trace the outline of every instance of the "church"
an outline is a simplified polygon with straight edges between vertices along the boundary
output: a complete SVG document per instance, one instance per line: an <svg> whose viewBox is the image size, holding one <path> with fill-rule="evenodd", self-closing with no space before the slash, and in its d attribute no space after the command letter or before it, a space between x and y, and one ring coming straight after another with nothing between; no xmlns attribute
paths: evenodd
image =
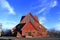
<svg viewBox="0 0 60 40"><path fill-rule="evenodd" d="M30 12L25 16L22 16L20 21L19 24L18 24L14 27L12 29L12 35L18 37L18 38L23 37L27 37L25 38L30 37L46 37L48 34L47 29L41 24L40 24L37 16L33 16Z"/></svg>

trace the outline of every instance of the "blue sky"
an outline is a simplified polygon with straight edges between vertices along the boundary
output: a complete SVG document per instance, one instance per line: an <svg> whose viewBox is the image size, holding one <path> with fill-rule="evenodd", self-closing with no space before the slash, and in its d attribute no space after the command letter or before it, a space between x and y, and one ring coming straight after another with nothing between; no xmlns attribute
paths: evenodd
<svg viewBox="0 0 60 40"><path fill-rule="evenodd" d="M0 23L2 23L2 28L5 29L11 29L12 28L18 24L20 20L22 15L26 15L29 11L30 12L34 15L38 16L39 20L39 22L43 25L48 29L51 29L60 30L60 0L0 0Z"/></svg>

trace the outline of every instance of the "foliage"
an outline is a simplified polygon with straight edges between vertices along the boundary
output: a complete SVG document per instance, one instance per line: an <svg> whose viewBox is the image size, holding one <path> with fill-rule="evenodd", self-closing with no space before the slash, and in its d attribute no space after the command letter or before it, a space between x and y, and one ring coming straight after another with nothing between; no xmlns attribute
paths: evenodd
<svg viewBox="0 0 60 40"><path fill-rule="evenodd" d="M9 29L5 31L2 31L2 36L11 36L11 30Z"/></svg>
<svg viewBox="0 0 60 40"><path fill-rule="evenodd" d="M49 36L52 37L59 37L60 39L60 31L57 31L53 29L53 30L48 31Z"/></svg>

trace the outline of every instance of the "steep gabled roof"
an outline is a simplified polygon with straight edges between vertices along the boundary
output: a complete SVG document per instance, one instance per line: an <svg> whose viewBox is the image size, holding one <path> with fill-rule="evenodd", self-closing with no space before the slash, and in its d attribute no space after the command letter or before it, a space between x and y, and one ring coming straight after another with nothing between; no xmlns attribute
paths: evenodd
<svg viewBox="0 0 60 40"><path fill-rule="evenodd" d="M36 16L34 16L30 13L27 14L29 15L26 15L22 21L19 23L24 23L25 20L30 16L36 21L38 22L38 17Z"/></svg>
<svg viewBox="0 0 60 40"><path fill-rule="evenodd" d="M25 17L26 16L22 16L21 20L19 21L22 21Z"/></svg>
<svg viewBox="0 0 60 40"><path fill-rule="evenodd" d="M20 22L23 23L24 23L26 19L30 16L36 21L33 23L32 23L37 30L39 30L43 29L46 30L46 28L39 23L38 18L37 16L33 16L31 13L27 13L29 14L24 17L24 19ZM40 29L40 28L41 28L42 29Z"/></svg>

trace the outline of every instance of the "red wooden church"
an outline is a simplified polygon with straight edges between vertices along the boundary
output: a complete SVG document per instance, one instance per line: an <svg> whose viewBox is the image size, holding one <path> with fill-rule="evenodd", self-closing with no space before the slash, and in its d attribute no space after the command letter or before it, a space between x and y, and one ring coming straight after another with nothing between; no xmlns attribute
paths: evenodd
<svg viewBox="0 0 60 40"><path fill-rule="evenodd" d="M41 36L42 37L46 37L47 35L47 30L44 26L39 23L38 18L37 16L34 16L30 13L29 12L26 16L22 16L22 17L19 24L17 25L13 28L12 29L12 35L19 37L25 37L29 36L33 37L37 37Z"/></svg>

